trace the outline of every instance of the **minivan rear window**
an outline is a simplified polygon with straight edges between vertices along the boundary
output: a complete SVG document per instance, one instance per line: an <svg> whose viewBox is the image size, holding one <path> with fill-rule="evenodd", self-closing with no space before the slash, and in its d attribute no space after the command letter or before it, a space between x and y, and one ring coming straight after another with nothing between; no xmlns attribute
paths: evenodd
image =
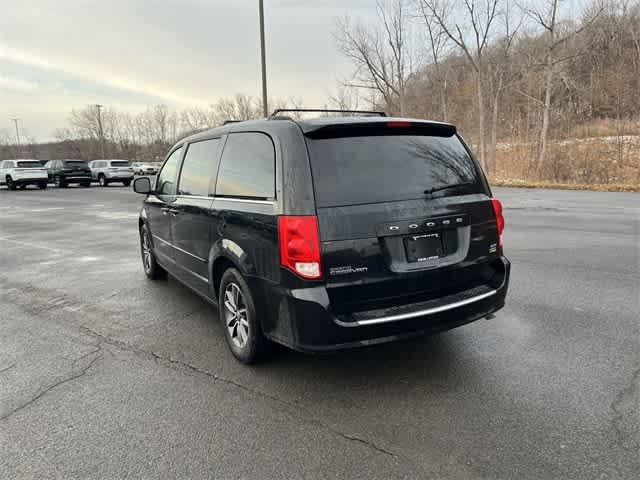
<svg viewBox="0 0 640 480"><path fill-rule="evenodd" d="M40 162L36 161L21 161L17 162L17 167L20 168L42 168L42 164Z"/></svg>
<svg viewBox="0 0 640 480"><path fill-rule="evenodd" d="M310 155L317 207L326 207L407 200L425 197L425 191L452 185L464 184L465 193L483 192L475 164L457 135L449 136L401 135L381 135L318 139L307 139ZM450 189L446 194L460 194L459 189Z"/></svg>

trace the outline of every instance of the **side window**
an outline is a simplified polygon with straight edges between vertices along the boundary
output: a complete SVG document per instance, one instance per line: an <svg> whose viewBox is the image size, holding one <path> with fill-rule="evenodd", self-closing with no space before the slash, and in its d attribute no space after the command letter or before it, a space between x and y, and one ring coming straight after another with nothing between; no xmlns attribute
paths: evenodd
<svg viewBox="0 0 640 480"><path fill-rule="evenodd" d="M160 195L175 195L176 191L176 184L177 170L182 151L182 147L180 147L171 154L165 163L158 177L156 185L156 192Z"/></svg>
<svg viewBox="0 0 640 480"><path fill-rule="evenodd" d="M188 146L182 166L181 170L178 190L178 194L183 195L208 196L210 182L215 176L217 170L219 157L220 139L213 139L193 143Z"/></svg>
<svg viewBox="0 0 640 480"><path fill-rule="evenodd" d="M216 195L265 199L275 197L275 155L273 143L267 135L261 133L247 132L230 134L225 146L218 175L216 190Z"/></svg>
<svg viewBox="0 0 640 480"><path fill-rule="evenodd" d="M51 167L52 161L48 161L44 164L44 168L48 168L47 169Z"/></svg>

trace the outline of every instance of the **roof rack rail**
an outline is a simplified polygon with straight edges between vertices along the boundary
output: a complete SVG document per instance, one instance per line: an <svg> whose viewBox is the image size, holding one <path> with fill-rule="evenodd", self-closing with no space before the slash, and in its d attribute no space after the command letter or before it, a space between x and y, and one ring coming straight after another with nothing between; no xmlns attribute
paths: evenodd
<svg viewBox="0 0 640 480"><path fill-rule="evenodd" d="M223 126L229 124L242 122L244 120L226 120L223 122Z"/></svg>
<svg viewBox="0 0 640 480"><path fill-rule="evenodd" d="M284 112L307 113L342 113L361 114L369 116L374 116L387 117L386 113L381 111L348 110L336 109L290 109L285 108L281 109L277 109L270 115L269 120L279 116L279 114Z"/></svg>

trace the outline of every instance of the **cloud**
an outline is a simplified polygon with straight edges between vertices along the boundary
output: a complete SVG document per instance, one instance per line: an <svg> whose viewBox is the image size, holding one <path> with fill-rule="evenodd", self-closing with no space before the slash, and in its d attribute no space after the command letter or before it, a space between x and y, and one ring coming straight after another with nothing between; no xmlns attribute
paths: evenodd
<svg viewBox="0 0 640 480"><path fill-rule="evenodd" d="M156 97L161 100L184 105L194 104L198 103L199 99L177 94L173 91L157 89L145 82L137 82L130 78L119 76L113 71L100 66L77 58L52 61L52 55L48 55L48 60L43 56L24 50L13 49L5 47L0 49L0 59L27 66L54 71L81 78L87 83L124 90L146 96ZM35 90L38 86L37 82L21 79L4 77L0 76L0 89L4 86L8 89L23 91ZM6 86L2 80L6 78Z"/></svg>
<svg viewBox="0 0 640 480"><path fill-rule="evenodd" d="M4 113L27 118L37 132L63 126L70 110L92 102L133 110L161 102L173 107L205 106L238 93L260 97L260 64L257 2L252 0L30 0L3 3L0 19L0 118ZM265 2L269 96L273 98L294 98L310 107L324 105L337 82L352 67L337 52L331 35L336 19L348 11L355 16L365 16L376 12L373 0L272 0Z"/></svg>
<svg viewBox="0 0 640 480"><path fill-rule="evenodd" d="M15 78L7 76L0 75L0 90L6 90L20 92L33 92L39 87L38 83L20 78Z"/></svg>

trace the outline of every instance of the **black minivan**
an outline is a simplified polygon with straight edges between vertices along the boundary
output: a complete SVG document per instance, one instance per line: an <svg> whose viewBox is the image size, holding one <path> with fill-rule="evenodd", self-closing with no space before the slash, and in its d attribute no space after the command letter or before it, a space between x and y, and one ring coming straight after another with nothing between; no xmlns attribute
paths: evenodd
<svg viewBox="0 0 640 480"><path fill-rule="evenodd" d="M145 275L154 279L168 272L210 302L217 304L230 350L240 362L251 363L266 354L272 341L303 352L321 352L373 344L450 329L491 315L504 306L511 265L502 252L503 217L501 204L492 194L483 172L453 125L421 120L363 115L294 120L278 111L268 119L231 123L181 140L170 151L153 186L147 177L135 179L134 191L147 195L138 218Z"/></svg>

